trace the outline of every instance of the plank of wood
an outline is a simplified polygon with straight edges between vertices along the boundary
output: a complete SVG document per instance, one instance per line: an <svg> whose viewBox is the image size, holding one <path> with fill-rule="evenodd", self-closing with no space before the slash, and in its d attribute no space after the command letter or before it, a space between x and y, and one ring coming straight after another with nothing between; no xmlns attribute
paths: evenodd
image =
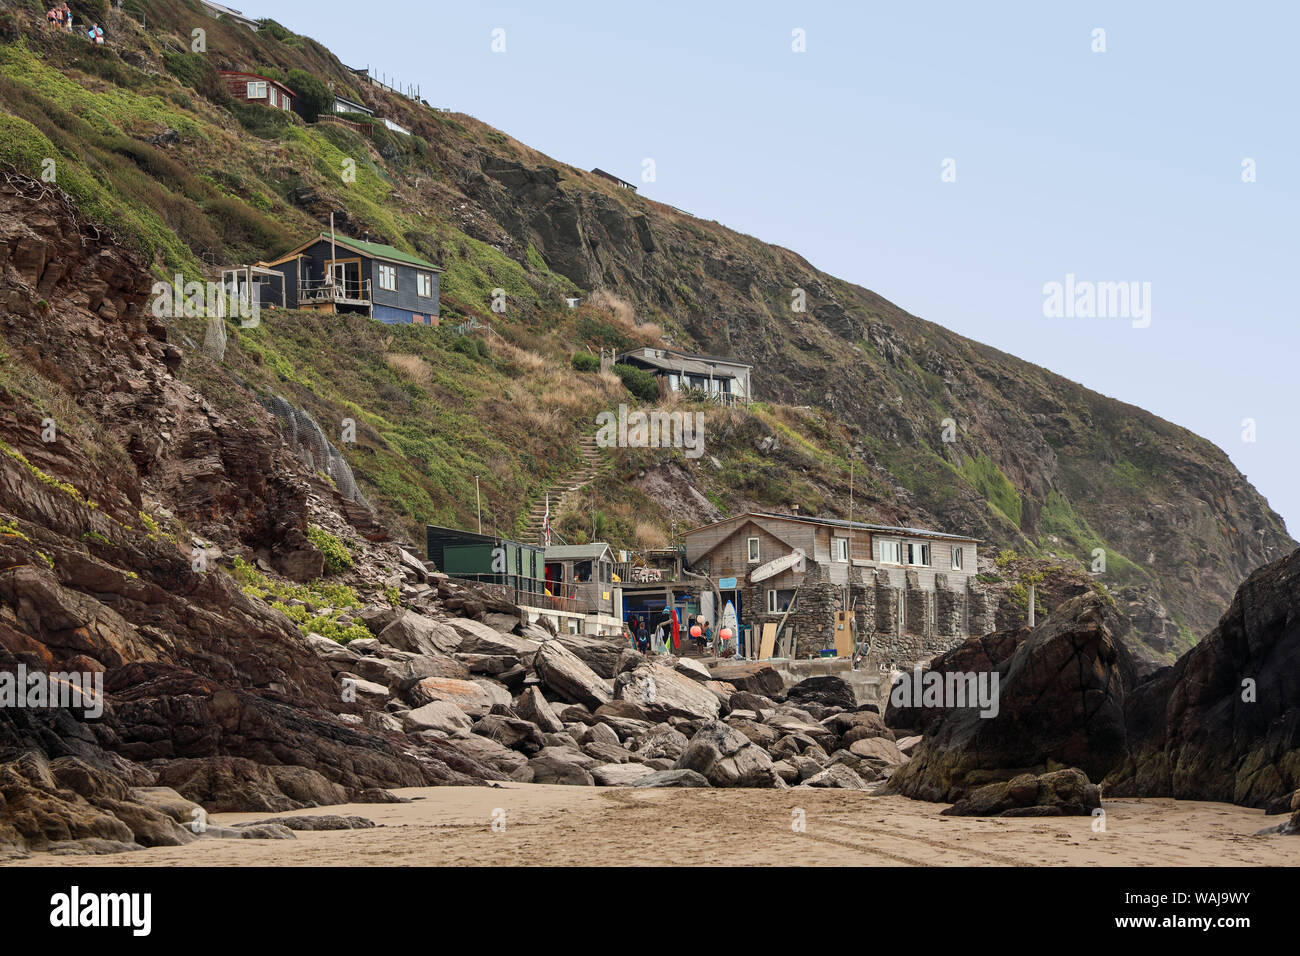
<svg viewBox="0 0 1300 956"><path fill-rule="evenodd" d="M852 629L853 611L836 611L835 616L834 641L837 657L850 657L854 650L854 643Z"/></svg>
<svg viewBox="0 0 1300 956"><path fill-rule="evenodd" d="M762 626L762 633L759 652L758 659L763 660L771 659L774 652L778 626L775 622L764 622Z"/></svg>

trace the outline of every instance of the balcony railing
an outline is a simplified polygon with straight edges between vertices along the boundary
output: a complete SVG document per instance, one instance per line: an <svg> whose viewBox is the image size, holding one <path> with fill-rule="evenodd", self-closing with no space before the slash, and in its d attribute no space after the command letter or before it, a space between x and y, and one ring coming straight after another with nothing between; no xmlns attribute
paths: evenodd
<svg viewBox="0 0 1300 956"><path fill-rule="evenodd" d="M300 304L317 304L331 302L336 304L369 305L371 301L371 289L370 280L338 280L331 282L322 278L321 280L304 280L299 288L298 299Z"/></svg>
<svg viewBox="0 0 1300 956"><path fill-rule="evenodd" d="M588 613L588 609L578 597L574 585L557 585L547 580L507 574L474 573L450 575L456 578L503 587L512 593L516 604L580 614ZM554 591L558 589L560 593L546 594L547 589Z"/></svg>

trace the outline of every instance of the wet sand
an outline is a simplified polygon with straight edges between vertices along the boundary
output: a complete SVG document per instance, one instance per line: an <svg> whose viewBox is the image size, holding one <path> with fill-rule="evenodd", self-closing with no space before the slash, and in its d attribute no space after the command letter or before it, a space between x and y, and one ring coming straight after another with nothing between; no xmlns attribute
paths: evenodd
<svg viewBox="0 0 1300 956"><path fill-rule="evenodd" d="M9 866L294 866L695 865L1009 866L1151 865L1178 866L1300 865L1300 836L1254 836L1257 831L1286 819L1233 805L1154 798L1106 800L1106 832L1094 832L1092 817L985 819L940 816L946 805L840 790L721 790L597 788L506 783L500 787L424 788L393 791L416 800L402 804L357 804L276 814L213 814L212 822L225 825L289 815L357 814L383 825L369 830L298 832L295 840L201 840L187 846L157 848L106 856L54 856L38 852ZM804 831L795 832L796 810L803 810Z"/></svg>

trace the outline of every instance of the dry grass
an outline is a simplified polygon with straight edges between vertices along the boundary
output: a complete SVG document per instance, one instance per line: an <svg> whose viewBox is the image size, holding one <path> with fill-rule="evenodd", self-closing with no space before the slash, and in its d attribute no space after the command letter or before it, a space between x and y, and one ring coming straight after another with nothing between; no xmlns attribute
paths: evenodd
<svg viewBox="0 0 1300 956"><path fill-rule="evenodd" d="M654 549L667 547L668 539L662 528L647 521L639 521L635 527L635 536L639 546L644 549Z"/></svg>
<svg viewBox="0 0 1300 956"><path fill-rule="evenodd" d="M391 367L404 374L419 386L426 386L432 381L432 369L425 360L418 356L410 354L386 352L384 357Z"/></svg>
<svg viewBox="0 0 1300 956"><path fill-rule="evenodd" d="M555 369L555 364L536 352L517 346L500 338L496 338L490 343L493 350L522 372L526 374L538 374L544 371Z"/></svg>

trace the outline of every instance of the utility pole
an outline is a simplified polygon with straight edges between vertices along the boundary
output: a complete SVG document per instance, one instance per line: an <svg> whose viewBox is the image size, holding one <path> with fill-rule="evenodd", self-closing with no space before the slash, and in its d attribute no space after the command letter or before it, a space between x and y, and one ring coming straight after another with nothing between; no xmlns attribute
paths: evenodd
<svg viewBox="0 0 1300 956"><path fill-rule="evenodd" d="M481 536L482 530L481 505L481 501L479 485L479 476L475 475L476 497L476 506L478 518L478 532Z"/></svg>

